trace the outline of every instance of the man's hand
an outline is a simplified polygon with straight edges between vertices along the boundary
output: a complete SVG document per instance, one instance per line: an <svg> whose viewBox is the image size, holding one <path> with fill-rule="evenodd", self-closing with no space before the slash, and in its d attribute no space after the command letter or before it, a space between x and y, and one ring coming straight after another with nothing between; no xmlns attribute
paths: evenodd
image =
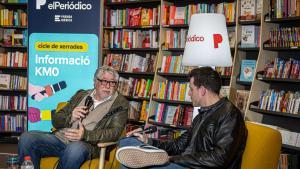
<svg viewBox="0 0 300 169"><path fill-rule="evenodd" d="M81 118L84 118L88 112L86 109L86 106L78 106L77 108L76 106L72 112L72 116L71 121L75 121Z"/></svg>
<svg viewBox="0 0 300 169"><path fill-rule="evenodd" d="M81 121L79 121L79 128L77 129L71 129L73 128L66 129L68 130L64 133L66 138L71 141L78 141L82 139L84 132L84 127Z"/></svg>
<svg viewBox="0 0 300 169"><path fill-rule="evenodd" d="M139 129L136 129L127 133L126 136L128 137L133 136L137 137L137 139L145 143L146 143L148 139L147 135L139 133L140 132L144 130L141 128L137 128Z"/></svg>
<svg viewBox="0 0 300 169"><path fill-rule="evenodd" d="M127 137L129 137L133 135L133 133L140 132L144 129L140 128L137 128L137 129L131 131L127 133L126 134Z"/></svg>

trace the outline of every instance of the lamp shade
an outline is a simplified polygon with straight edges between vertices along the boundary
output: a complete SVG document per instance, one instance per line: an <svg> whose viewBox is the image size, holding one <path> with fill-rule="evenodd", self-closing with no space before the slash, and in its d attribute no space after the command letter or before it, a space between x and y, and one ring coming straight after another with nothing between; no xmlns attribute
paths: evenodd
<svg viewBox="0 0 300 169"><path fill-rule="evenodd" d="M208 13L203 14L196 14L192 15L191 19L187 38L182 62L184 66L223 66L223 67L232 65L232 61L229 43L225 16L222 14Z"/></svg>

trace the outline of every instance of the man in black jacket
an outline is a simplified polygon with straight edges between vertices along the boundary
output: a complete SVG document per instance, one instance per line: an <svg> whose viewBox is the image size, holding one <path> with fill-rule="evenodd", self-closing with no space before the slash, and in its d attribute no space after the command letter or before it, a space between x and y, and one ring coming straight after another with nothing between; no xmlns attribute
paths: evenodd
<svg viewBox="0 0 300 169"><path fill-rule="evenodd" d="M127 134L128 136L132 135L137 137L128 137L120 141L120 148L117 152L116 157L123 165L132 168L138 168L152 166L156 168L177 169L189 168L206 169L239 169L241 166L242 155L245 147L247 136L247 130L241 112L226 98L219 97L219 91L221 87L221 80L219 74L210 67L202 67L191 70L190 77L189 93L194 107L201 107L198 114L193 121L191 128L189 129L179 137L173 140L163 142L153 139L149 139L144 135L137 132L137 130ZM143 146L144 142L153 146Z"/></svg>

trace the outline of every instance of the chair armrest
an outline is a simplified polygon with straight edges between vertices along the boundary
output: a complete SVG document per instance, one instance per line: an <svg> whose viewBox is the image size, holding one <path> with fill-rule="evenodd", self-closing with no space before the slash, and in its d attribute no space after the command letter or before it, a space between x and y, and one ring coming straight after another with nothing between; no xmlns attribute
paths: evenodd
<svg viewBox="0 0 300 169"><path fill-rule="evenodd" d="M105 157L106 148L109 146L114 145L115 145L119 142L102 142L104 143L99 142L98 144L97 142L97 146L100 148L100 154L99 165L99 169L104 169Z"/></svg>
<svg viewBox="0 0 300 169"><path fill-rule="evenodd" d="M99 142L98 144L97 142L97 146L100 148L102 148L106 147L117 144L119 142L102 142L104 143Z"/></svg>

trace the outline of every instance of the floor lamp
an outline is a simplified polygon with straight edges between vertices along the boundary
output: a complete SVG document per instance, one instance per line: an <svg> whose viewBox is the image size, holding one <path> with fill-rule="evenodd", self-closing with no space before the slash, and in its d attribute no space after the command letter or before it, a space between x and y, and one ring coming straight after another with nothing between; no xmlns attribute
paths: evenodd
<svg viewBox="0 0 300 169"><path fill-rule="evenodd" d="M229 43L225 17L223 14L209 13L202 14L196 14L192 15L189 27L187 39L183 56L183 62L182 62L184 66L219 66L223 67L232 66L232 61L230 48Z"/></svg>

